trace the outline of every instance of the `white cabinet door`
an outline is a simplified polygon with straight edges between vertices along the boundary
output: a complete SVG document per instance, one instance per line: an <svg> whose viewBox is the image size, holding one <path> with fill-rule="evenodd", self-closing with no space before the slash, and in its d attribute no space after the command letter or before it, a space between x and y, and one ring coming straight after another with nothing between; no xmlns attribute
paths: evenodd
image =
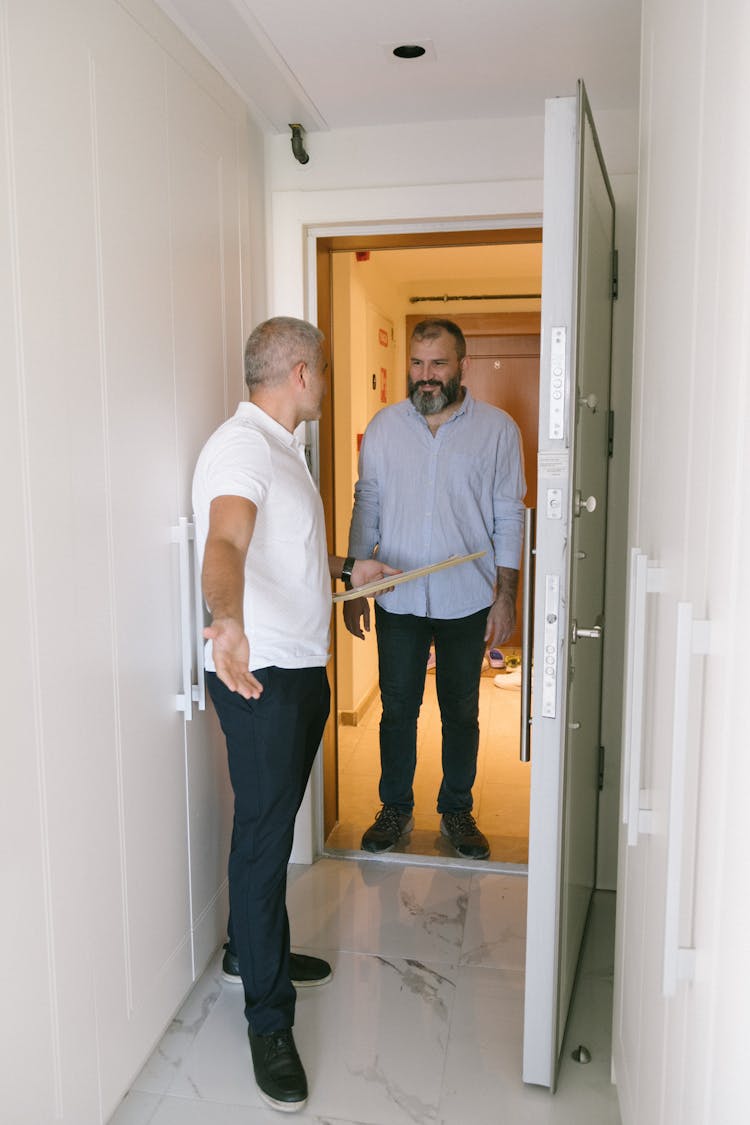
<svg viewBox="0 0 750 1125"><path fill-rule="evenodd" d="M604 615L614 234L614 204L583 85L576 98L550 100L546 106L544 220L535 619L532 724L532 750L524 1052L524 1081L553 1087L592 892L595 884L601 729L601 686L606 634Z"/></svg>
<svg viewBox="0 0 750 1125"><path fill-rule="evenodd" d="M643 5L641 121L630 542L662 572L660 589L647 598L645 635L640 649L630 644L626 664L643 685L643 713L627 726L623 758L636 800L621 834L613 1046L623 1125L733 1125L748 1120L746 1088L750 984L748 965L750 918L747 890L748 819L747 640L750 617L747 594L748 524L748 300L750 212L747 191L750 151L734 140L748 134L747 4L673 5L658 0Z"/></svg>
<svg viewBox="0 0 750 1125"><path fill-rule="evenodd" d="M0 345L5 376L0 455L7 548L1 553L9 640L4 649L2 683L10 775L3 791L3 899L13 921L3 928L3 996L16 1015L6 1029L3 1105L14 1121L97 1123L109 1116L220 938L227 914L222 892L230 827L224 764L215 725L206 714L189 729L176 705L181 683L177 552L170 534L180 514L189 514L189 484L197 449L241 392L241 248L244 236L242 117L217 78L163 22L148 31L118 2L31 0L7 6L0 24L0 78L4 92L1 194Z"/></svg>
<svg viewBox="0 0 750 1125"><path fill-rule="evenodd" d="M121 1095L123 1075L137 1070L150 1039L168 1021L192 979L187 851L188 829L183 719L174 706L179 686L179 631L176 554L168 532L176 521L178 486L175 411L170 209L168 103L165 91L163 53L124 12L114 7L92 43L91 86L103 442L101 471L104 488L101 534L107 589L103 591L111 637L114 710L111 736L102 749L109 772L96 882L101 886L101 909L92 957L101 1035L99 1048L104 1105Z"/></svg>

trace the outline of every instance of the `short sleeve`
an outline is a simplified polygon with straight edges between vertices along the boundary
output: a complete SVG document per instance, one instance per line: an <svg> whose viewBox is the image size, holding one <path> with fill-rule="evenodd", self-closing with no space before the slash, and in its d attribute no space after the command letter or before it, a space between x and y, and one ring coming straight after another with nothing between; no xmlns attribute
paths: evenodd
<svg viewBox="0 0 750 1125"><path fill-rule="evenodd" d="M271 461L266 439L259 431L248 426L237 426L206 467L205 479L209 504L215 497L227 495L239 496L252 501L257 507L261 507L267 496L271 483Z"/></svg>

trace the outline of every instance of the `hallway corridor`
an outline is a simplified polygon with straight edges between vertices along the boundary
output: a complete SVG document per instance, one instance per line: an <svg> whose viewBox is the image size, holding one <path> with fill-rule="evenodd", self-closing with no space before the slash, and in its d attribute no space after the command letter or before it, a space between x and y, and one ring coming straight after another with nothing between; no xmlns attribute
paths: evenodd
<svg viewBox="0 0 750 1125"><path fill-rule="evenodd" d="M293 947L327 956L335 967L331 984L299 993L295 1037L309 1077L310 1095L305 1111L285 1119L316 1125L620 1125L615 1090L610 1083L610 1034L614 930L614 894L600 893L595 900L556 1096L521 1082L526 880L519 876L377 862L323 859L310 867L291 867L288 898ZM174 1020L112 1120L111 1125L270 1125L286 1117L262 1105L251 1074L241 990L221 979L218 955ZM571 1061L571 1050L583 1043L593 1056L587 1066Z"/></svg>

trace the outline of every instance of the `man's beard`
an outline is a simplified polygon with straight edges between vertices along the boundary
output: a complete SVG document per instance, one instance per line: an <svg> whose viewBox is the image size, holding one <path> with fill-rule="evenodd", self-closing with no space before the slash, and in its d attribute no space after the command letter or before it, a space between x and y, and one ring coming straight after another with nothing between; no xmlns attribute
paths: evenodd
<svg viewBox="0 0 750 1125"><path fill-rule="evenodd" d="M409 375L408 379L408 391L410 399L418 412L423 415L431 415L439 413L448 405L456 401L459 397L461 389L461 377L459 373L447 381L438 393L425 393L422 388L426 386L439 386L438 382L422 381L414 382Z"/></svg>

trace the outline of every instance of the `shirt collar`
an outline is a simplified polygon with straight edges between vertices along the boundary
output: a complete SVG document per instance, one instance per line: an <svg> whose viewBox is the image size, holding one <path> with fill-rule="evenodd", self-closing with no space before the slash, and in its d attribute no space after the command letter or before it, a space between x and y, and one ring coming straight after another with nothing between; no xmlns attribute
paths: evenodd
<svg viewBox="0 0 750 1125"><path fill-rule="evenodd" d="M274 419L260 407L254 403L246 401L241 401L236 410L235 417L252 421L258 428L263 430L291 448L298 449L302 447L297 437Z"/></svg>

